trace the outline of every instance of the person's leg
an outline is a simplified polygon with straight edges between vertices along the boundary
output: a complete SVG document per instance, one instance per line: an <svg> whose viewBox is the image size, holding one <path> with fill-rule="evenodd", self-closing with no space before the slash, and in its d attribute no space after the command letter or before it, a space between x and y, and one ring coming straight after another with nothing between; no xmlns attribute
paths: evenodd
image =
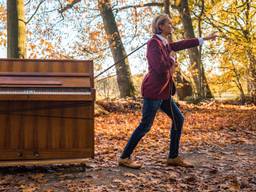
<svg viewBox="0 0 256 192"><path fill-rule="evenodd" d="M131 136L126 146L125 147L123 152L121 156L122 159L130 157L133 151L141 139L150 129L153 123L156 113L160 106L162 102L162 100L155 100L149 99L145 99L143 100L142 119L139 125L134 131Z"/></svg>
<svg viewBox="0 0 256 192"><path fill-rule="evenodd" d="M179 146L182 129L184 121L184 117L183 115L176 104L172 99L168 99L163 101L160 108L164 112L173 120L171 130L170 145L169 158L174 158L178 157L179 151Z"/></svg>

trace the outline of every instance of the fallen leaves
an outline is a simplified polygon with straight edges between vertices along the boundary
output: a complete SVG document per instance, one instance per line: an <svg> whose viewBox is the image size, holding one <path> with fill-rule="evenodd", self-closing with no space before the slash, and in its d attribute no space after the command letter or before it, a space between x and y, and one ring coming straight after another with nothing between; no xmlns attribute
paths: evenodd
<svg viewBox="0 0 256 192"><path fill-rule="evenodd" d="M192 162L197 167L194 169L187 169L179 167L167 167L165 164L169 148L169 138L171 121L164 113L159 112L150 131L139 143L133 154L136 160L144 162L144 168L140 170L131 170L127 168L121 168L117 166L117 160L128 140L131 134L138 125L140 121L141 115L140 109L141 105L140 101L125 100L119 100L108 102L104 101L102 106L110 112L96 117L95 122L95 159L89 159L85 171L71 171L72 165L65 169L56 168L56 171L42 172L34 172L30 170L23 172L18 171L14 172L6 172L0 174L0 191L93 191L97 192L106 191L191 191L252 191L256 189L256 171L255 166L256 146L256 106L245 106L223 105L212 103L209 105L190 105L181 103L180 107L185 116L185 121L181 143L181 154Z"/></svg>

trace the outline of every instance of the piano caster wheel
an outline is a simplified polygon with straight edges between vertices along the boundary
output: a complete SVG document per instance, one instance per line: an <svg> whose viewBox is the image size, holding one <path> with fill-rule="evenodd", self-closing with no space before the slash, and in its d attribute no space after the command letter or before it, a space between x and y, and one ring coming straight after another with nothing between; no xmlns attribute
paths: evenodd
<svg viewBox="0 0 256 192"><path fill-rule="evenodd" d="M17 155L17 157L22 157L23 155L23 153L22 152L18 152Z"/></svg>

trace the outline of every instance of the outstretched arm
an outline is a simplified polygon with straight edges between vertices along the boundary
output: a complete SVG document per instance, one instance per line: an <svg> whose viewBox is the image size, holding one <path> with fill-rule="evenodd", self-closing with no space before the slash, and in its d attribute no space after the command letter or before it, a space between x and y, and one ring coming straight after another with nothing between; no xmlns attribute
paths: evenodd
<svg viewBox="0 0 256 192"><path fill-rule="evenodd" d="M190 38L192 39L180 40L182 41L173 42L169 44L169 51L178 51L190 48L195 47L199 45L199 39L197 38Z"/></svg>
<svg viewBox="0 0 256 192"><path fill-rule="evenodd" d="M205 40L215 40L217 37L218 36L214 33L210 35L202 38L193 38L179 41L170 43L169 46L169 51L178 51L182 50L187 49L198 46L198 45L202 45Z"/></svg>

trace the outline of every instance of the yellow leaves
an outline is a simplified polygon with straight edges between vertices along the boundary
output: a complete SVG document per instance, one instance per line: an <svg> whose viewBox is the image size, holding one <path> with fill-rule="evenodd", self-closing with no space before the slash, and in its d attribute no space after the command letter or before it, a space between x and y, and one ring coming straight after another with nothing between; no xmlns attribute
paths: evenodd
<svg viewBox="0 0 256 192"><path fill-rule="evenodd" d="M228 13L224 11L221 11L220 14L220 20L224 20L228 17Z"/></svg>
<svg viewBox="0 0 256 192"><path fill-rule="evenodd" d="M180 6L181 2L181 0L175 0L175 6Z"/></svg>
<svg viewBox="0 0 256 192"><path fill-rule="evenodd" d="M173 16L171 19L171 21L174 26L180 23L181 21L181 20L180 16Z"/></svg>

